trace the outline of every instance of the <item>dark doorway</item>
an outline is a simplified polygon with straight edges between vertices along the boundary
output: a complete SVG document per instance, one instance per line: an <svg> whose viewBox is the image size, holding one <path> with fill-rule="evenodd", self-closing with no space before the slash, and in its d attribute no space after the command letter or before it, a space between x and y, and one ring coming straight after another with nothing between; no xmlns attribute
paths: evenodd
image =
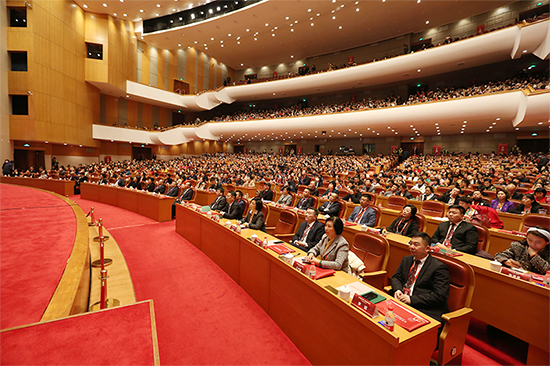
<svg viewBox="0 0 550 366"><path fill-rule="evenodd" d="M34 150L18 149L14 149L14 161L15 169L21 172L22 170L23 172L33 166L37 172L40 167L45 168L45 158L43 150Z"/></svg>
<svg viewBox="0 0 550 366"><path fill-rule="evenodd" d="M150 160L152 155L151 150L151 148L147 147L139 147L133 146L132 149L132 159L139 160L137 161L146 160Z"/></svg>
<svg viewBox="0 0 550 366"><path fill-rule="evenodd" d="M401 144L401 148L402 148L405 156L407 156L407 154L404 152L408 152L408 157L409 156L423 154L424 142L402 142Z"/></svg>
<svg viewBox="0 0 550 366"><path fill-rule="evenodd" d="M245 146L243 145L235 145L233 148L233 152L236 154L243 154L244 152L244 150Z"/></svg>
<svg viewBox="0 0 550 366"><path fill-rule="evenodd" d="M517 144L520 150L525 154L530 152L535 153L542 152L547 153L550 149L550 139L520 139L522 140L517 140Z"/></svg>

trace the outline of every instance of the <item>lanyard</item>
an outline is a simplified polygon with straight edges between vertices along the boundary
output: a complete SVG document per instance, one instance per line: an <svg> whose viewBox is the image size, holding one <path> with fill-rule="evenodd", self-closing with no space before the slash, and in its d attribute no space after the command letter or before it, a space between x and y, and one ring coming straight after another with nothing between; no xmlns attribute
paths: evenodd
<svg viewBox="0 0 550 366"><path fill-rule="evenodd" d="M328 256L328 250L331 245L333 241L334 240L329 240L326 245L325 248L325 253L323 255L323 260L326 260Z"/></svg>
<svg viewBox="0 0 550 366"><path fill-rule="evenodd" d="M411 288L414 285L420 272L420 267L422 264L422 262L420 262L417 267L416 271L417 271L413 281L411 285ZM413 264L410 269L408 274L407 279L408 279L414 266L414 261ZM408 282L408 280L406 281Z"/></svg>
<svg viewBox="0 0 550 366"><path fill-rule="evenodd" d="M400 231L399 226L403 223L403 219L402 217L396 227L396 233L400 235L404 232L405 228L407 225L412 219L410 219L406 222L404 224L401 230Z"/></svg>

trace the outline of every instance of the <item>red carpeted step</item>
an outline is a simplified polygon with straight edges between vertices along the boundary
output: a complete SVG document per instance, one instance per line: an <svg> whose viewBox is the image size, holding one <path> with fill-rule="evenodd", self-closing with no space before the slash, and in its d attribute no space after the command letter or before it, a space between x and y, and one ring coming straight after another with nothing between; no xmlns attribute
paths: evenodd
<svg viewBox="0 0 550 366"><path fill-rule="evenodd" d="M4 329L40 321L43 314L61 278L74 244L76 229L76 218L72 209L65 201L49 193L30 188L0 184L0 299L2 307L0 318L0 328Z"/></svg>
<svg viewBox="0 0 550 366"><path fill-rule="evenodd" d="M129 305L28 326L17 329L9 330L1 333L1 349L2 365L154 365L153 333L150 302L144 302L137 304Z"/></svg>

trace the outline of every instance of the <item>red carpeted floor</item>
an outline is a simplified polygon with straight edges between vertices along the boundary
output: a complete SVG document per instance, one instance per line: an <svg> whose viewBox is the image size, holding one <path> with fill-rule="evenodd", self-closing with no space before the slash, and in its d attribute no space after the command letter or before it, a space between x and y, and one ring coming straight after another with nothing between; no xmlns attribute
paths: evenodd
<svg viewBox="0 0 550 366"><path fill-rule="evenodd" d="M72 196L85 212L93 205L97 219L102 217L105 225L120 247L129 266L138 300L154 299L161 363L165 365L197 364L202 365L278 364L291 365L302 365L310 363L272 320L245 292L205 255L175 232L175 221L159 223L128 211L100 203L82 200L77 196Z"/></svg>
<svg viewBox="0 0 550 366"><path fill-rule="evenodd" d="M72 208L61 199L48 193L30 188L0 184L0 298L1 304L0 329L8 328L36 322L40 320L52 296L63 273L67 261L73 248L76 230L76 219Z"/></svg>
<svg viewBox="0 0 550 366"><path fill-rule="evenodd" d="M154 365L152 321L150 307L150 302L130 305L29 326L0 333L1 341L1 365Z"/></svg>

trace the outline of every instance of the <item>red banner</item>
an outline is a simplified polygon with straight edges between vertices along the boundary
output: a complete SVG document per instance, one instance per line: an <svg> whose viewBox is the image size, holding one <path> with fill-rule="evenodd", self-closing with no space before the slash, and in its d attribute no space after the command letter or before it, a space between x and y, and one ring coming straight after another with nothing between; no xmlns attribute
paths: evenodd
<svg viewBox="0 0 550 366"><path fill-rule="evenodd" d="M247 147L243 147L243 153L246 154L247 152Z"/></svg>
<svg viewBox="0 0 550 366"><path fill-rule="evenodd" d="M485 29L485 25L483 23L482 25L478 25L477 28L477 33L476 31L477 35L478 35L483 33Z"/></svg>
<svg viewBox="0 0 550 366"><path fill-rule="evenodd" d="M105 156L104 158L104 162L108 164L111 162L111 156Z"/></svg>
<svg viewBox="0 0 550 366"><path fill-rule="evenodd" d="M274 78L278 76L278 74L276 70L275 72L274 70L273 75Z"/></svg>
<svg viewBox="0 0 550 366"><path fill-rule="evenodd" d="M279 154L282 155L283 153L283 147L279 147Z"/></svg>
<svg viewBox="0 0 550 366"><path fill-rule="evenodd" d="M356 95L352 95L351 98L351 102L355 102L356 100Z"/></svg>
<svg viewBox="0 0 550 366"><path fill-rule="evenodd" d="M435 155L439 155L441 152L441 145L434 145L433 148L433 154Z"/></svg>
<svg viewBox="0 0 550 366"><path fill-rule="evenodd" d="M348 63L351 64L354 62L354 56L352 55L350 56L348 56Z"/></svg>
<svg viewBox="0 0 550 366"><path fill-rule="evenodd" d="M396 153L397 152L399 148L398 146L393 146L392 144L391 148L391 152L394 153Z"/></svg>
<svg viewBox="0 0 550 366"><path fill-rule="evenodd" d="M498 148L498 153L501 154L501 153L506 154L508 153L508 144L506 143L499 143Z"/></svg>
<svg viewBox="0 0 550 366"><path fill-rule="evenodd" d="M297 154L302 154L302 147L301 146L297 146Z"/></svg>

